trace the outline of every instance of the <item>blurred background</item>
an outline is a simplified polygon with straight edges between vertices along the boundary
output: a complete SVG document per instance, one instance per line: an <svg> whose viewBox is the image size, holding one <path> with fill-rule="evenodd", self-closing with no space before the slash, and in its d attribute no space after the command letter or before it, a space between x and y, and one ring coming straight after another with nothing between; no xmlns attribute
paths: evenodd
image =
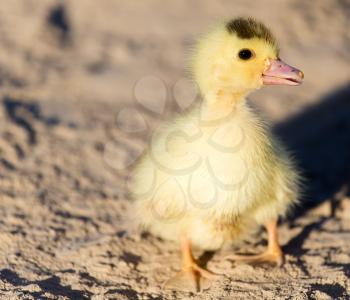
<svg viewBox="0 0 350 300"><path fill-rule="evenodd" d="M182 111L199 97L188 75L188 59L196 38L218 21L237 16L252 16L265 22L275 34L281 49L281 58L305 72L305 83L299 87L268 87L252 95L250 100L273 125L274 130L292 151L305 177L305 194L303 200L305 207L321 207L321 217L349 215L350 155L350 4L348 0L323 0L313 1L291 0L233 1L225 0L215 1L183 0L168 2L158 0L138 1L103 0L99 1L13 0L1 2L0 11L0 248L0 278L4 284L3 294L20 296L82 299L100 296L106 299L116 294L122 299L138 299L143 295L149 299L162 299L159 281L167 277L157 269L161 258L150 263L142 258L156 252L176 261L176 248L145 236L145 247L132 252L126 250L139 245L132 237L128 239L120 223L128 209L127 185L130 168L145 147L151 130L176 111ZM320 292L333 298L341 297L349 285L342 284L343 276L349 275L350 258L345 246L339 250L317 254L324 260L320 263L295 262L307 276L321 276L328 267L337 266L340 271L332 277L340 282L337 287L315 283L290 281L290 288L298 287L300 292L316 299ZM292 255L300 252L301 244L297 234L285 233L285 241L294 240L285 249ZM246 296L247 289L252 297L259 295L256 291L235 286L236 294ZM338 231L340 241L346 236L338 228L349 228L331 223ZM213 299L226 289L223 284L214 290ZM326 256L344 255L327 264ZM314 230L318 229L323 223L310 221ZM149 269L159 272L153 281ZM282 292L268 286L274 296ZM165 299L183 299L170 294ZM304 233L303 239L309 238L310 232ZM298 209L297 215L304 213L305 209ZM260 294L265 300L269 294Z"/></svg>

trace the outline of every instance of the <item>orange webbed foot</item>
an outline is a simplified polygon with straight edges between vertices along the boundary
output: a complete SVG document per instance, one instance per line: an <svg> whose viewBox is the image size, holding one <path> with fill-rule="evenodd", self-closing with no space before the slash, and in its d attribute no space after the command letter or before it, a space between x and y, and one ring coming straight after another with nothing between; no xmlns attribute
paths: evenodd
<svg viewBox="0 0 350 300"><path fill-rule="evenodd" d="M220 277L220 276L210 271L199 266L197 263L193 262L190 265L183 267L181 271L176 274L176 275L165 282L164 287L166 288L184 291L198 292L202 290L207 289L212 281Z"/></svg>

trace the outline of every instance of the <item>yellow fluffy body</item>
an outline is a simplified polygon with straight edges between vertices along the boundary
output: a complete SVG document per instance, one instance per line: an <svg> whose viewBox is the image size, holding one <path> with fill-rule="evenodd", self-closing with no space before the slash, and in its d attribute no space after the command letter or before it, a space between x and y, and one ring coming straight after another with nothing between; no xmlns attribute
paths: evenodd
<svg viewBox="0 0 350 300"><path fill-rule="evenodd" d="M191 110L158 129L154 133L148 150L135 168L130 187L134 200L134 212L137 220L152 233L165 239L177 240L181 234L186 234L195 246L208 250L218 249L225 242L234 240L250 229L263 224L267 221L283 215L298 199L298 176L294 166L287 152L279 142L270 132L269 128L247 104L245 98L248 93L261 87L261 74L265 66L265 57L277 58L276 46L260 39L242 39L228 33L222 25L211 32L199 43L193 65L194 77L200 88L204 100ZM240 62L234 58L235 49L246 48L255 49L257 58L251 62Z"/></svg>

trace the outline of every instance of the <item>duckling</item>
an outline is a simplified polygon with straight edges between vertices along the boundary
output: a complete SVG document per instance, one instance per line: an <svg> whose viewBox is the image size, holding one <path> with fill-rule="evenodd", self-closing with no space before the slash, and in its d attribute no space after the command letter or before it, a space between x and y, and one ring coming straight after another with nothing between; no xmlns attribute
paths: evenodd
<svg viewBox="0 0 350 300"><path fill-rule="evenodd" d="M284 260L277 233L277 220L298 202L299 180L298 171L289 153L277 138L273 136L266 122L255 112L251 109L246 100L247 95L265 85L284 85L295 86L301 84L304 76L301 71L283 62L279 57L279 50L275 39L270 31L263 23L251 18L237 18L216 26L200 39L195 49L192 62L193 76L199 88L202 100L185 113L179 115L155 131L153 135L148 149L137 164L131 177L130 190L134 203L133 214L148 231L164 239L180 242L182 255L182 270L168 281L165 286L179 288L200 290L202 281L218 277L214 273L199 265L192 253L192 246L200 249L213 251L221 248L224 243L233 241L261 226L267 230L268 244L266 252L256 255L233 255L232 259L251 263L268 262L280 265Z"/></svg>

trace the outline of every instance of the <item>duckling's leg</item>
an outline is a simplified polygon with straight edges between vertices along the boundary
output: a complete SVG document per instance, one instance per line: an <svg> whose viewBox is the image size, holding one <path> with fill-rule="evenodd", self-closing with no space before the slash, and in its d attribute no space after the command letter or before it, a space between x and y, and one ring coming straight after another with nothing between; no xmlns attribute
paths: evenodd
<svg viewBox="0 0 350 300"><path fill-rule="evenodd" d="M233 259L233 260L250 264L272 263L278 265L276 266L281 266L283 263L283 255L278 239L277 225L277 221L274 220L264 224L268 234L268 245L267 250L263 253L256 255L232 255L227 258Z"/></svg>
<svg viewBox="0 0 350 300"><path fill-rule="evenodd" d="M208 280L216 278L218 275L215 274L199 266L193 256L192 251L191 242L186 236L182 236L181 239L182 266L182 270L173 277L168 280L165 284L165 287L174 289L196 291L200 291L204 284L203 280Z"/></svg>

